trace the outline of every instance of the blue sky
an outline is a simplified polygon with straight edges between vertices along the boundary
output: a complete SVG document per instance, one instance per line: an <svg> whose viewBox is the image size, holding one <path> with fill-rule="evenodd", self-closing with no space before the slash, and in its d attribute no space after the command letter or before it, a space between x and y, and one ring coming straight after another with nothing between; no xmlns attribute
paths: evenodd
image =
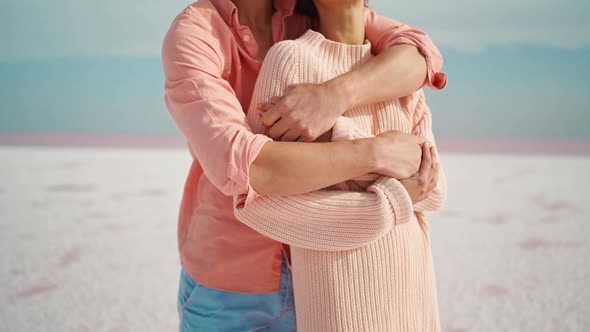
<svg viewBox="0 0 590 332"><path fill-rule="evenodd" d="M590 34L589 3L585 1L517 1L499 0L492 3L476 3L460 0L447 3L431 0L416 0L403 3L372 0L370 5L378 12L427 31L443 52L449 83L443 92L428 92L436 136L459 138L590 138L590 93ZM177 132L163 105L163 81L159 57L162 38L171 20L189 1L75 1L4 0L0 4L0 132L36 132L169 134Z"/></svg>

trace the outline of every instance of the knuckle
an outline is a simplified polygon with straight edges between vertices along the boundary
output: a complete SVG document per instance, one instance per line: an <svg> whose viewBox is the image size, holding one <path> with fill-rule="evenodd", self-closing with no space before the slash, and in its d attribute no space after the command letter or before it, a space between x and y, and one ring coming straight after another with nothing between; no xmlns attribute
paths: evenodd
<svg viewBox="0 0 590 332"><path fill-rule="evenodd" d="M282 112L284 112L291 108L291 104L290 99L291 98L285 97L282 101L276 104L277 109L278 109Z"/></svg>
<svg viewBox="0 0 590 332"><path fill-rule="evenodd" d="M423 177L418 177L417 182L417 184L421 187L419 188L423 188L425 184L425 181Z"/></svg>
<svg viewBox="0 0 590 332"><path fill-rule="evenodd" d="M292 126L292 128L297 130L297 131L301 133L305 131L307 127L304 123L303 121L295 121Z"/></svg>
<svg viewBox="0 0 590 332"><path fill-rule="evenodd" d="M302 135L301 137L303 141L308 142L310 142L314 140L311 136L306 135Z"/></svg>
<svg viewBox="0 0 590 332"><path fill-rule="evenodd" d="M292 112L287 112L283 117L283 119L289 122L295 123L299 122L296 115Z"/></svg>
<svg viewBox="0 0 590 332"><path fill-rule="evenodd" d="M312 138L314 135L313 131L309 128L303 128L301 131L302 136L306 138Z"/></svg>
<svg viewBox="0 0 590 332"><path fill-rule="evenodd" d="M263 118L263 124L267 127L271 126L274 122L274 118L273 120L272 117L268 116L268 117Z"/></svg>

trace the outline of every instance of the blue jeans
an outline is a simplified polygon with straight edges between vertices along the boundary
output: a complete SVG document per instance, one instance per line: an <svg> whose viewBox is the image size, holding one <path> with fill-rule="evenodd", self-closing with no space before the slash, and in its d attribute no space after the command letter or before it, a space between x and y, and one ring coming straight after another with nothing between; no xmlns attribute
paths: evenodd
<svg viewBox="0 0 590 332"><path fill-rule="evenodd" d="M257 331L296 332L295 312L291 272L288 268L285 256L283 255L279 293L255 294L237 293L211 289L199 284L192 279L184 269L181 270L180 282L178 296L178 310L180 321L180 332L252 332Z"/></svg>

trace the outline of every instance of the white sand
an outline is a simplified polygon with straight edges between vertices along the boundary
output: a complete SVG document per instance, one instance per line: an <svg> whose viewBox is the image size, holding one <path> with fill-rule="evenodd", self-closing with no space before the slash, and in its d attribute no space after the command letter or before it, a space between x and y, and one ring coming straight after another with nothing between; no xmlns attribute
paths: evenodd
<svg viewBox="0 0 590 332"><path fill-rule="evenodd" d="M185 150L73 148L32 148L0 147L0 332L141 331L177 331L176 301L179 269L176 247L176 217L190 157ZM590 267L584 262L590 251L590 199L586 191L590 184L590 159L582 157L474 155L441 153L441 159L449 181L449 197L444 210L426 215L431 227L444 331L590 331Z"/></svg>

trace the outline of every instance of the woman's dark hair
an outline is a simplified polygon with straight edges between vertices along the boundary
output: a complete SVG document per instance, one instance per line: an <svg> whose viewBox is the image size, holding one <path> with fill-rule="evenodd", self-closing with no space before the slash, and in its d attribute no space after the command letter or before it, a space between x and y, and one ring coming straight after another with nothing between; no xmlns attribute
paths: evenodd
<svg viewBox="0 0 590 332"><path fill-rule="evenodd" d="M317 9L313 1L314 0L297 0L296 3L295 10L297 13L305 15L310 17L316 19L319 17ZM365 0L365 6L367 6L368 0Z"/></svg>
<svg viewBox="0 0 590 332"><path fill-rule="evenodd" d="M300 14L302 14L308 16L312 18L318 18L318 12L313 0L297 0L296 2L295 11Z"/></svg>

